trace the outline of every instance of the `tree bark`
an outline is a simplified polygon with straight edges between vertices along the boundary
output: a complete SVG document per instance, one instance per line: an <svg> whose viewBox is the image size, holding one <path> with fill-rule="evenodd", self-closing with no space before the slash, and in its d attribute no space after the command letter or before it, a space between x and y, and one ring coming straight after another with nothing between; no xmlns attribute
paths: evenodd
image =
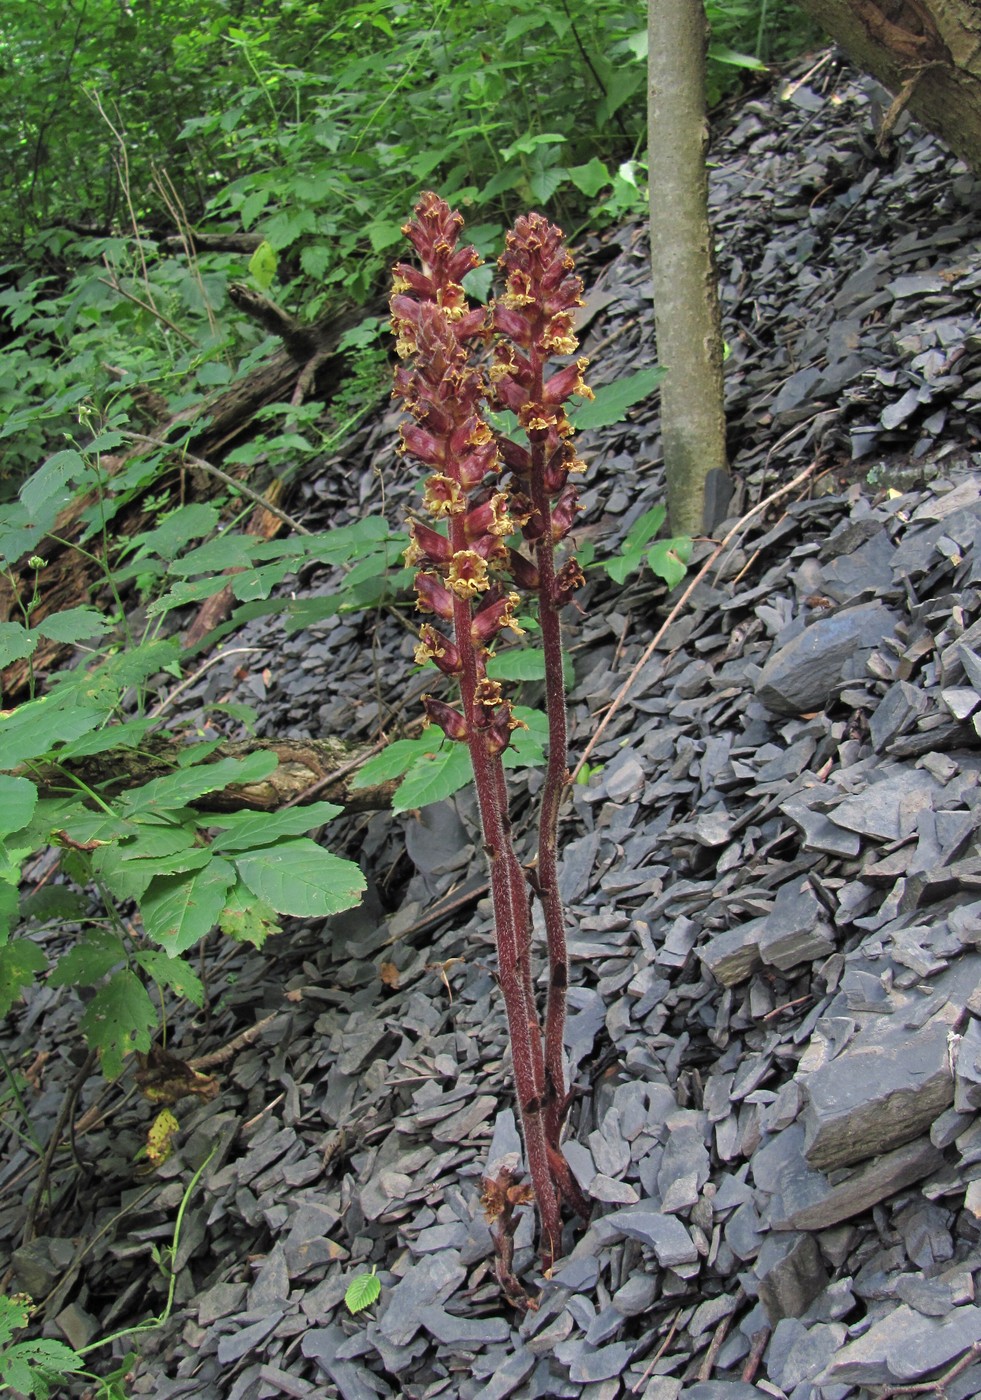
<svg viewBox="0 0 981 1400"><path fill-rule="evenodd" d="M981 174L981 7L976 0L801 0L802 7L827 30L859 67L876 77L896 96L885 123L885 135L903 108L943 140L977 173Z"/></svg>
<svg viewBox="0 0 981 1400"><path fill-rule="evenodd" d="M705 57L707 27L702 0L648 0L648 130L652 265L657 356L667 373L660 390L662 443L667 479L667 507L672 532L691 535L713 528L724 513L709 504L710 486L728 484L723 402L722 341L717 279L707 207L707 165L708 128L705 111Z"/></svg>

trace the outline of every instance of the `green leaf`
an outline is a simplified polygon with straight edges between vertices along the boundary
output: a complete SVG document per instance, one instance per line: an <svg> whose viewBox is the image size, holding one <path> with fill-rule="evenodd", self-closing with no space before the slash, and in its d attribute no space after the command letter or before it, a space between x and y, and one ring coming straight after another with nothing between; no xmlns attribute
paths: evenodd
<svg viewBox="0 0 981 1400"><path fill-rule="evenodd" d="M219 923L222 932L236 941L251 943L258 948L262 947L268 937L280 932L280 927L275 911L271 906L256 897L240 879L229 892Z"/></svg>
<svg viewBox="0 0 981 1400"><path fill-rule="evenodd" d="M0 946L0 1019L6 1015L20 995L22 988L31 984L35 974L47 969L47 959L42 949L28 938L19 938Z"/></svg>
<svg viewBox="0 0 981 1400"><path fill-rule="evenodd" d="M196 503L181 507L171 513L154 529L140 536L140 554L155 553L165 559L173 559L189 540L210 534L218 525L221 516L216 508L205 504Z"/></svg>
<svg viewBox="0 0 981 1400"><path fill-rule="evenodd" d="M314 281L322 281L330 265L331 259L331 250L323 244L305 245L301 252L300 261L304 273Z"/></svg>
<svg viewBox="0 0 981 1400"><path fill-rule="evenodd" d="M59 750L59 758L63 759L94 755L118 748L129 749L137 747L141 742L147 731L160 722L154 716L145 718L128 720L120 724L114 724L96 732L85 735L62 746Z"/></svg>
<svg viewBox="0 0 981 1400"><path fill-rule="evenodd" d="M17 1299L0 1294L0 1348L5 1348L12 1339L16 1331L27 1326L30 1318L30 1310L27 1302L23 1301L23 1296Z"/></svg>
<svg viewBox="0 0 981 1400"><path fill-rule="evenodd" d="M513 714L528 727L515 729L512 733L510 746L502 754L504 767L511 768L542 765L545 761L545 752L549 738L549 729L547 716L540 710L515 705Z"/></svg>
<svg viewBox="0 0 981 1400"><path fill-rule="evenodd" d="M60 741L72 740L94 728L105 718L105 710L59 705L56 693L22 705L11 714L0 718L0 770L12 769L26 760L46 753Z"/></svg>
<svg viewBox="0 0 981 1400"><path fill-rule="evenodd" d="M401 776L407 771L414 761L432 751L433 742L431 737L424 735L417 738L397 740L389 744L378 754L368 759L352 777L351 786L356 789L377 785Z"/></svg>
<svg viewBox="0 0 981 1400"><path fill-rule="evenodd" d="M197 974L183 958L155 949L141 949L136 954L135 961L159 985L170 988L175 994L190 1001L199 1008L204 1007L205 987Z"/></svg>
<svg viewBox="0 0 981 1400"><path fill-rule="evenodd" d="M310 805L272 813L261 812L242 812L210 815L202 819L200 825L225 829L212 840L211 850L227 852L267 846L285 836L301 835L324 824L343 811L341 806L328 802L317 802Z"/></svg>
<svg viewBox="0 0 981 1400"><path fill-rule="evenodd" d="M756 71L767 71L767 65L755 56L739 52L723 44L711 42L707 48L707 57L711 60L727 66L732 66L749 69Z"/></svg>
<svg viewBox="0 0 981 1400"><path fill-rule="evenodd" d="M267 291L276 278L278 259L275 251L269 242L263 240L253 254L248 265L249 272L253 279L262 291ZM243 216L243 227L248 227Z"/></svg>
<svg viewBox="0 0 981 1400"><path fill-rule="evenodd" d="M113 629L114 622L92 607L80 606L49 615L40 621L32 630L52 641L64 644L71 644L102 636Z"/></svg>
<svg viewBox="0 0 981 1400"><path fill-rule="evenodd" d="M121 939L110 931L91 927L72 948L59 959L48 980L48 984L54 987L67 986L92 986L114 968L126 961L126 952Z"/></svg>
<svg viewBox="0 0 981 1400"><path fill-rule="evenodd" d="M624 420L627 411L632 405L649 397L665 376L666 370L661 367L656 366L643 369L595 390L595 399L587 401L574 411L572 418L576 431L593 429L618 423Z"/></svg>
<svg viewBox="0 0 981 1400"><path fill-rule="evenodd" d="M381 1283L373 1270L372 1273L359 1275L352 1279L345 1292L344 1302L349 1311L354 1314L375 1303L381 1294Z"/></svg>
<svg viewBox="0 0 981 1400"><path fill-rule="evenodd" d="M568 167L566 172L571 182L583 193L592 199L600 189L612 183L612 178L606 166L599 158L594 156L587 164L576 166Z"/></svg>
<svg viewBox="0 0 981 1400"><path fill-rule="evenodd" d="M106 985L98 990L78 1023L90 1047L99 1051L103 1072L108 1079L116 1079L121 1072L125 1054L135 1050L146 1052L150 1049L152 1033L157 1024L157 1014L146 990L135 973L127 968L115 973Z"/></svg>
<svg viewBox="0 0 981 1400"><path fill-rule="evenodd" d="M393 796L392 809L396 813L417 808L443 800L471 782L473 775L469 751L466 744L445 742L441 748L415 761Z"/></svg>
<svg viewBox="0 0 981 1400"><path fill-rule="evenodd" d="M75 449L64 449L54 454L45 461L22 486L19 493L20 500L28 511L35 512L50 500L60 495L69 481L80 478L88 472L85 461Z"/></svg>
<svg viewBox="0 0 981 1400"><path fill-rule="evenodd" d="M4 668L14 661L26 658L34 652L37 644L37 638L29 633L20 622L0 622L0 669Z"/></svg>
<svg viewBox="0 0 981 1400"><path fill-rule="evenodd" d="M140 910L147 935L171 954L181 953L194 946L217 924L225 904L226 892L235 879L235 871L228 862L220 858L212 858L204 868L188 875L163 875L154 877L140 903Z"/></svg>
<svg viewBox="0 0 981 1400"><path fill-rule="evenodd" d="M249 566L255 549L259 542L256 538L235 533L231 533L201 545L170 564L168 573L186 578L196 574L216 573L229 568Z"/></svg>
<svg viewBox="0 0 981 1400"><path fill-rule="evenodd" d="M356 864L325 851L312 840L301 838L287 840L265 849L239 856L234 860L241 878L257 897L267 902L276 912L302 917L325 917L356 905L366 885L364 875Z"/></svg>
<svg viewBox="0 0 981 1400"><path fill-rule="evenodd" d="M120 808L128 815L152 811L160 811L182 806L209 792L220 790L232 784L249 784L261 781L272 773L278 765L278 757L272 752L257 751L241 759L223 759L216 763L201 764L150 781L139 788L128 791L120 801Z"/></svg>
<svg viewBox="0 0 981 1400"><path fill-rule="evenodd" d="M615 582L622 584L628 575L640 567L651 541L663 524L666 514L665 507L658 505L645 512L631 527L619 554L606 561L601 561L604 569Z"/></svg>
<svg viewBox="0 0 981 1400"><path fill-rule="evenodd" d="M685 577L693 545L692 539L688 537L676 537L658 543L649 552L648 561L653 572L663 579L670 589L678 585Z"/></svg>
<svg viewBox="0 0 981 1400"><path fill-rule="evenodd" d="M0 836L19 831L29 823L33 816L38 797L37 789L33 783L21 777L0 774Z"/></svg>

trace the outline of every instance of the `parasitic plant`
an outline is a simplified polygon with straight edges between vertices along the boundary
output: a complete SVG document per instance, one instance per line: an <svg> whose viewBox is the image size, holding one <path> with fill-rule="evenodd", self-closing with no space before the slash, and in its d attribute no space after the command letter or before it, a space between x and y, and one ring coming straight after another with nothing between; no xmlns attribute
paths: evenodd
<svg viewBox="0 0 981 1400"><path fill-rule="evenodd" d="M458 682L459 706L429 695L423 698L428 720L469 748L490 876L500 983L505 1003L528 1168L540 1216L542 1266L550 1269L560 1243L562 1202L584 1217L589 1210L558 1145L567 1105L563 1048L568 965L563 912L557 881L557 822L567 774L566 723L559 614L583 579L574 558L557 568L554 548L571 530L578 506L570 474L580 469L563 406L572 394L592 397L582 380L583 359L549 372L549 361L574 353L573 316L583 291L560 231L537 213L519 218L499 262L506 279L505 292L487 308L470 306L461 281L481 261L474 247L458 245L464 219L435 194L423 194L405 231L422 265L397 264L391 306L400 364L394 385L412 417L402 425L402 450L428 469L422 503L432 522L412 521L406 562L419 568L415 580L418 608L433 618L422 626L417 657ZM534 872L527 877L513 846L503 755L519 722L499 683L487 677L486 659L502 631L521 632L515 614L521 600L519 589L536 597L545 659L549 754L539 817L538 849ZM509 1181L486 1182L485 1203L498 1225L499 1271L510 1297L518 1294L509 1265L516 1187ZM544 1023L539 1015L531 967L531 891L542 901L549 967ZM527 439L527 447L491 430L487 409L510 409ZM532 557L515 545L523 537Z"/></svg>

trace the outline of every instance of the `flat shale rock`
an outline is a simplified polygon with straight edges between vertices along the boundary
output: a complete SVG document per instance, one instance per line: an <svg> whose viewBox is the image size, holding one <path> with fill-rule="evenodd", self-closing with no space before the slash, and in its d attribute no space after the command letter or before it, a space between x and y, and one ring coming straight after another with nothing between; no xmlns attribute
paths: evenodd
<svg viewBox="0 0 981 1400"><path fill-rule="evenodd" d="M795 715L823 708L842 681L861 678L864 674L864 661L871 650L893 635L900 618L896 612L877 602L845 609L828 617L820 617L771 655L763 667L756 685L757 698L770 710L778 714Z"/></svg>
<svg viewBox="0 0 981 1400"><path fill-rule="evenodd" d="M981 1306L956 1307L943 1320L927 1317L902 1304L872 1326L864 1335L846 1344L832 1361L815 1379L817 1383L856 1383L862 1385L913 1382L938 1370L965 1352L981 1338Z"/></svg>
<svg viewBox="0 0 981 1400"><path fill-rule="evenodd" d="M810 1165L828 1171L888 1152L928 1131L935 1119L954 1102L954 1087L949 1048L950 1022L940 1018L913 1032L889 1018L879 1018L859 1034L846 1050L814 1073L800 1077L806 1104L803 1116L805 1131L804 1151Z"/></svg>

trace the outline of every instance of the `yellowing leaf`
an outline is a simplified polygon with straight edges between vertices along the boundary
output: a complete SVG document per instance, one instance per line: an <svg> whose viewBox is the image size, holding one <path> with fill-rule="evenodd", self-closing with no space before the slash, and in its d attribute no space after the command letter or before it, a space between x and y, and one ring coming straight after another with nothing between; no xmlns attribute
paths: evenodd
<svg viewBox="0 0 981 1400"><path fill-rule="evenodd" d="M170 1156L174 1138L179 1130L178 1120L169 1109L164 1109L156 1117L148 1130L147 1136L146 1153L148 1160L155 1168L159 1168Z"/></svg>

